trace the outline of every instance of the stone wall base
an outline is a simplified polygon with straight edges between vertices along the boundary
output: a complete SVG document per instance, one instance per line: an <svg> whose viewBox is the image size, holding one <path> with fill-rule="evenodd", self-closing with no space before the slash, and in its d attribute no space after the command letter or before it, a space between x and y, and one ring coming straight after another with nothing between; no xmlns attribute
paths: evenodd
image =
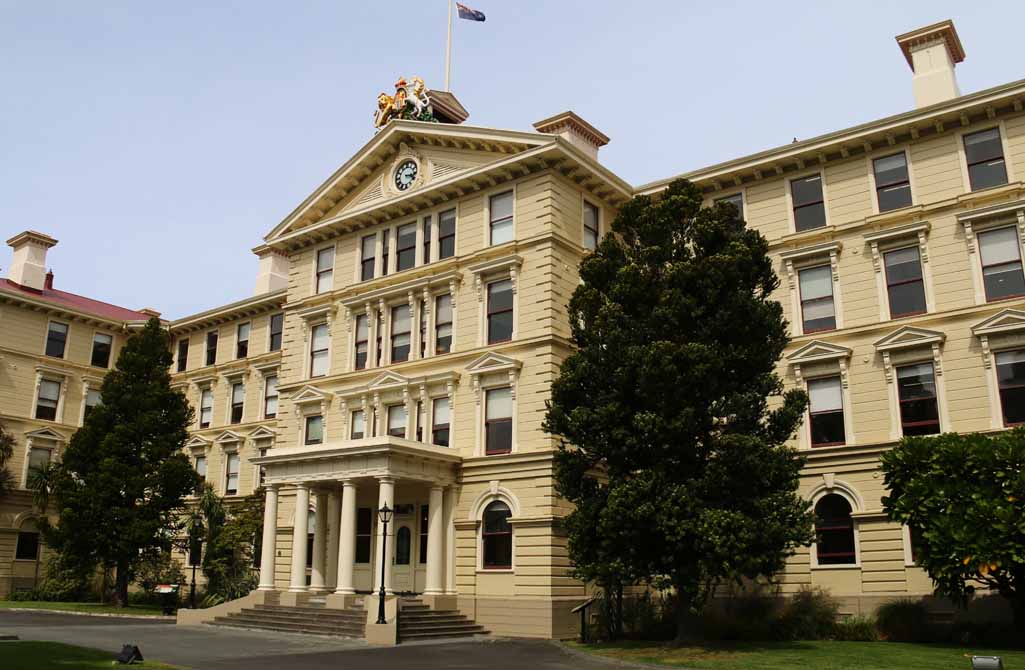
<svg viewBox="0 0 1025 670"><path fill-rule="evenodd" d="M456 596L460 612L484 627L491 634L501 636L546 639L574 639L579 636L579 615L570 611L587 599L582 596L567 598L527 598L511 596L480 596Z"/></svg>
<svg viewBox="0 0 1025 670"><path fill-rule="evenodd" d="M205 609L178 609L176 625L196 625L211 621L218 617L238 613L245 608L251 608L259 604L265 604L275 596L277 592L254 590L244 597Z"/></svg>

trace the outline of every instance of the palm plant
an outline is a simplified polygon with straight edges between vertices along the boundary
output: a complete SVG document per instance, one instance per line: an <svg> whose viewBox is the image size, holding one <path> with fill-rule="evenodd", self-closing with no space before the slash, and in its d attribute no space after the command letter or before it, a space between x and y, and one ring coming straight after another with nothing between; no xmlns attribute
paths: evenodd
<svg viewBox="0 0 1025 670"><path fill-rule="evenodd" d="M13 456L14 450L14 437L5 431L3 425L0 423L0 498L9 493L14 487L14 475L8 468L8 463Z"/></svg>

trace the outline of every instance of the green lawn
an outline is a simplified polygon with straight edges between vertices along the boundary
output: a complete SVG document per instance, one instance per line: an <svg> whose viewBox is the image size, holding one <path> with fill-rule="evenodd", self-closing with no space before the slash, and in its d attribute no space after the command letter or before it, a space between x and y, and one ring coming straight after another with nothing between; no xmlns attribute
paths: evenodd
<svg viewBox="0 0 1025 670"><path fill-rule="evenodd" d="M808 641L788 643L725 643L703 646L673 647L658 643L634 642L583 645L573 642L574 648L625 661L712 670L791 670L795 668L812 668L834 670L923 670L969 669L971 655L995 655L1003 657L1005 668L1025 667L1025 651L1013 651L931 644L912 644L877 642Z"/></svg>
<svg viewBox="0 0 1025 670"><path fill-rule="evenodd" d="M117 653L114 653L52 642L28 641L2 641L0 645L0 665L6 670L84 670L101 669L110 670ZM174 666L146 661L146 663L124 666L139 670L173 670Z"/></svg>
<svg viewBox="0 0 1025 670"><path fill-rule="evenodd" d="M131 605L125 608L118 608L110 605L99 603L32 601L16 601L0 600L0 609L6 609L21 608L92 613L102 613L136 615L162 615L161 608L157 606L143 605Z"/></svg>

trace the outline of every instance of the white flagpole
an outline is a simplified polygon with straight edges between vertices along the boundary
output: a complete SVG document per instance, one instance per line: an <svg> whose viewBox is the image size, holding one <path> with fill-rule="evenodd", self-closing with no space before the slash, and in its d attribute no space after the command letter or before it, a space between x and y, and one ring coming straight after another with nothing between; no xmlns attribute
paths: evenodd
<svg viewBox="0 0 1025 670"><path fill-rule="evenodd" d="M449 0L448 7L448 26L446 52L445 81L445 90L450 92L450 80L451 58L452 34L452 7L453 0Z"/></svg>

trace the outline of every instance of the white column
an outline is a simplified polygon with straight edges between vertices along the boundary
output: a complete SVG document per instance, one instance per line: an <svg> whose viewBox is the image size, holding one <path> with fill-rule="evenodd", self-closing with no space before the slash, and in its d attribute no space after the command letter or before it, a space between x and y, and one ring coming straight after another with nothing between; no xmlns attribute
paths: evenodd
<svg viewBox="0 0 1025 670"><path fill-rule="evenodd" d="M326 545L328 518L327 510L328 504L328 493L319 489L316 493L316 508L311 579L311 591L324 591L326 583Z"/></svg>
<svg viewBox="0 0 1025 670"><path fill-rule="evenodd" d="M305 577L307 545L307 535L309 504L309 489L307 484L301 483L296 486L295 506L292 545L292 556L289 592L305 592L307 589Z"/></svg>
<svg viewBox="0 0 1025 670"><path fill-rule="evenodd" d="M456 594L455 573L455 531L454 522L457 490L455 486L449 486L444 489L443 502L443 516L442 521L444 537L444 587L446 593L452 595Z"/></svg>
<svg viewBox="0 0 1025 670"><path fill-rule="evenodd" d="M327 539L326 550L327 554L326 575L326 585L329 591L333 591L337 584L338 553L339 547L339 519L341 503L340 492L333 488L329 493L327 511L328 517L327 524Z"/></svg>
<svg viewBox="0 0 1025 670"><path fill-rule="evenodd" d="M338 576L336 593L343 594L354 594L354 570L355 550L357 487L351 480L345 480L343 484L343 492L341 500L341 514L338 553Z"/></svg>
<svg viewBox="0 0 1025 670"><path fill-rule="evenodd" d="M384 574L384 586L387 593L392 594L392 574L393 570L392 557L394 553L394 527L395 519L393 515L388 525L388 542L385 541L384 524L378 523L377 561L374 567L375 581L375 591L379 590L381 577L380 573L382 560L385 567ZM378 509L386 506L394 511L394 492L395 484L393 479L389 477L382 477L378 478L379 486L379 496Z"/></svg>
<svg viewBox="0 0 1025 670"><path fill-rule="evenodd" d="M430 489L428 511L428 538L425 595L440 595L444 593L444 549L443 506L443 487L433 485Z"/></svg>
<svg viewBox="0 0 1025 670"><path fill-rule="evenodd" d="M266 487L261 556L260 581L258 589L262 591L274 590L274 584L278 506L278 485L272 484Z"/></svg>

